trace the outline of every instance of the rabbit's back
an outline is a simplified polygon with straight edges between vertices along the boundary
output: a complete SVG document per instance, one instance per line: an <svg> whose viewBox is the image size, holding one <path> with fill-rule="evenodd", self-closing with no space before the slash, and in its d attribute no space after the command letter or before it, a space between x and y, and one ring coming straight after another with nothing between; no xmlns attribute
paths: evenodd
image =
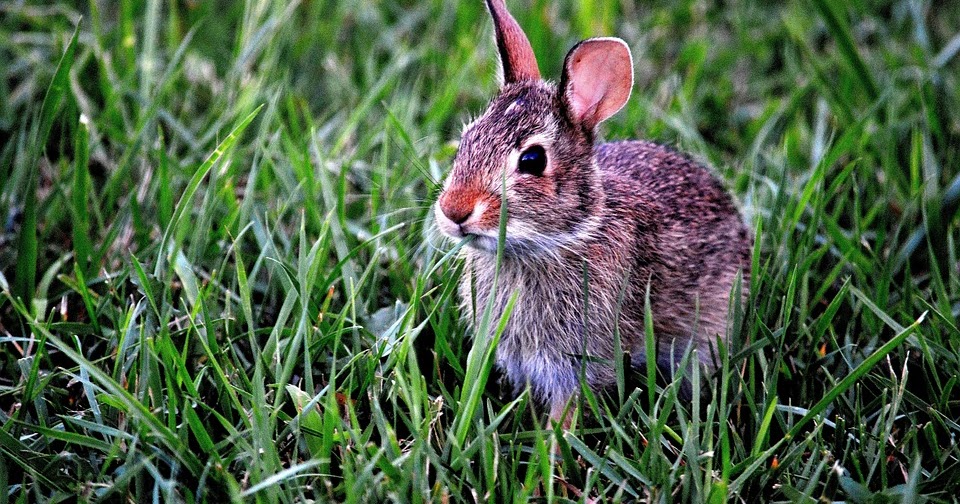
<svg viewBox="0 0 960 504"><path fill-rule="evenodd" d="M717 178L707 169L687 156L663 145L648 141L634 140L600 144L596 147L595 158L603 175L611 174L619 182L626 180L634 182L651 193L667 213L663 218L694 223L706 219L712 223L732 216L739 222L739 213L730 196Z"/></svg>
<svg viewBox="0 0 960 504"><path fill-rule="evenodd" d="M638 262L634 267L635 271L648 272L655 326L661 334L674 336L682 342L692 334L704 362L711 364L711 346L717 335L726 335L728 300L738 272L744 277L741 286L743 298L747 296L753 240L733 201L719 180L707 169L688 157L662 145L645 141L625 141L597 145L595 155L604 185L609 213L607 223L615 241L633 244ZM633 302L641 305L647 283L645 279L632 288Z"/></svg>

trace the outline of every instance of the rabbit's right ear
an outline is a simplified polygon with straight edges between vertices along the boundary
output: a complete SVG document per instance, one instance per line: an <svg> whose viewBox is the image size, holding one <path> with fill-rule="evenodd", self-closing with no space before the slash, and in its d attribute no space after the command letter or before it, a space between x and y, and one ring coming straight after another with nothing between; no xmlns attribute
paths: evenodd
<svg viewBox="0 0 960 504"><path fill-rule="evenodd" d="M503 70L504 83L506 84L528 80L540 80L540 75L536 59L529 41L519 25L506 9L505 0L485 0L494 22L496 40Z"/></svg>
<svg viewBox="0 0 960 504"><path fill-rule="evenodd" d="M625 42L617 38L594 38L582 41L571 49L566 58L560 84L560 88L567 111L571 120L589 130L616 113L625 105L630 96L633 84L633 71L632 58L629 48Z"/></svg>

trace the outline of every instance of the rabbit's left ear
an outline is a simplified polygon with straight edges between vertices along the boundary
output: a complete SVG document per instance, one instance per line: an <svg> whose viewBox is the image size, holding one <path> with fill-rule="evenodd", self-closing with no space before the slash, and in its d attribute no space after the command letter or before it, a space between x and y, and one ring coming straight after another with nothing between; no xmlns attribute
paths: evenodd
<svg viewBox="0 0 960 504"><path fill-rule="evenodd" d="M632 58L629 48L625 42L618 38L595 38L582 41L571 49L566 57L560 84L563 99L570 119L591 131L595 126L613 115L625 105L631 93L633 82L633 71Z"/></svg>

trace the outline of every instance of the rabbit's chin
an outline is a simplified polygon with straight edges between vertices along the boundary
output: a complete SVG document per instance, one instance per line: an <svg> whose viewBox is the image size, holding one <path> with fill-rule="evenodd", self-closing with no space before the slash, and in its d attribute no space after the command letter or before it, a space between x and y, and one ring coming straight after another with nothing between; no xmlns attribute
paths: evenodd
<svg viewBox="0 0 960 504"><path fill-rule="evenodd" d="M494 254L496 254L498 246L498 238L490 236L478 234L470 234L471 239L467 245L472 248ZM506 245L510 241L507 241Z"/></svg>
<svg viewBox="0 0 960 504"><path fill-rule="evenodd" d="M579 255L577 245L568 242L562 238L543 235L534 240L525 237L515 236L507 233L503 246L504 258L553 258L559 260L568 254ZM468 247L482 254L496 255L498 248L498 237L486 234L467 234L472 238L467 242Z"/></svg>

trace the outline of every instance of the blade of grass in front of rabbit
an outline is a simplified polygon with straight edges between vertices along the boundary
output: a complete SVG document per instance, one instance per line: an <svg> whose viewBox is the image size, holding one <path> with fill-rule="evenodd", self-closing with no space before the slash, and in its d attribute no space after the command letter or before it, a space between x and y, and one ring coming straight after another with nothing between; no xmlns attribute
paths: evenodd
<svg viewBox="0 0 960 504"><path fill-rule="evenodd" d="M449 261L452 257L456 256L463 247L474 239L474 235L467 235L462 239L451 249L443 254L431 267L427 275L428 277L436 274L438 270ZM395 226L386 231L392 231L401 226Z"/></svg>
<svg viewBox="0 0 960 504"><path fill-rule="evenodd" d="M626 292L631 278L632 270L627 270L618 297L616 308L614 315L614 330L613 334L614 340L614 365L617 383L618 404L622 406L624 402L626 383L624 356L619 323Z"/></svg>
<svg viewBox="0 0 960 504"><path fill-rule="evenodd" d="M502 176L501 187L501 200L499 221L497 249L496 256L496 266L494 278L494 285L496 285L496 280L498 277L503 257L505 245L507 217L508 213L506 194L506 171L504 171Z"/></svg>
<svg viewBox="0 0 960 504"><path fill-rule="evenodd" d="M719 422L719 431L721 476L718 481L714 481L710 493L710 502L725 502L728 494L729 480L732 467L730 449L731 451L730 436L728 431L729 423L729 408L728 397L729 383L731 372L730 368L731 364L729 345L725 345L723 339L718 338L717 352L720 359L720 370L721 374L720 385L720 399L719 408L722 421ZM736 295L737 299L731 302L739 304L740 288L742 277L740 272L737 273L732 290L732 295ZM738 324L736 311L733 323L735 328Z"/></svg>
<svg viewBox="0 0 960 504"><path fill-rule="evenodd" d="M462 391L460 401L461 409L455 421L454 431L456 442L456 451L463 449L469 427L474 424L474 419L493 364L493 356L500 338L505 330L506 322L511 314L518 296L516 291L511 294L506 304L496 330L490 338L486 337L491 317L493 296L487 306L477 331L478 336L474 338L474 344L467 357L467 367L464 379L465 387ZM454 466L458 468L464 459L458 457Z"/></svg>
<svg viewBox="0 0 960 504"><path fill-rule="evenodd" d="M580 383L584 384L588 383L586 375L586 366L590 357L587 353L587 342L589 338L589 305L590 301L589 294L589 267L585 258L582 262L582 269L583 281L582 286L583 292L583 313L580 358L580 371L579 375ZM564 410L563 418L567 418L570 412L566 411L572 406L569 403ZM581 387L585 389L589 387Z"/></svg>
<svg viewBox="0 0 960 504"><path fill-rule="evenodd" d="M703 391L701 387L702 368L698 365L689 366L690 375L689 380L691 393L689 410L679 407L676 410L678 417L683 418L688 411L688 416L685 420L688 426L681 423L683 438L682 452L692 453L701 453L700 448L705 443L712 444L711 438L704 430L704 426L713 425L710 412L702 414L701 402ZM712 457L705 457L701 460L696 457L692 457L685 470L689 476L691 484L695 486L698 495L706 494L703 489L711 484L712 479L701 478L697 476L707 473L712 474ZM708 447L703 451L709 451Z"/></svg>
<svg viewBox="0 0 960 504"><path fill-rule="evenodd" d="M473 419L488 378L494 352L511 313L518 295L516 291L512 293L502 313L496 330L491 338L486 338L495 304L500 268L503 259L506 229L507 205L505 200L506 188L506 173L503 174L502 185L499 232L492 292L488 299L474 338L474 344L468 355L465 382L466 386L461 392L461 411L456 420L454 431L457 449L463 448L468 428L473 424Z"/></svg>
<svg viewBox="0 0 960 504"><path fill-rule="evenodd" d="M651 416L654 416L653 411L656 395L656 345L654 337L654 333L652 309L650 299L650 290L651 278L648 278L645 295L644 312L645 340L646 377L648 392L648 406Z"/></svg>

